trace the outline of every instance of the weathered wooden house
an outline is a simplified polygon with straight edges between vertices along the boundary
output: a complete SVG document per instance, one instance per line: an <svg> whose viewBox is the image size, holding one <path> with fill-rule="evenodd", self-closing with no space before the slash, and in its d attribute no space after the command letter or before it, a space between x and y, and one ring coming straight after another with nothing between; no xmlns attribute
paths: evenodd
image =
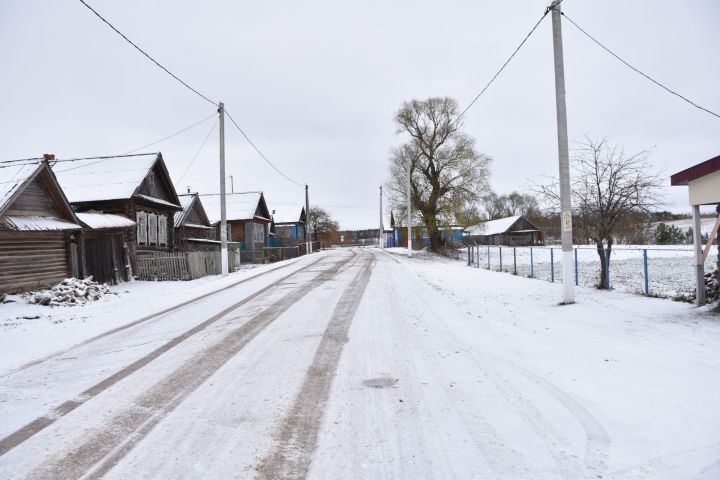
<svg viewBox="0 0 720 480"><path fill-rule="evenodd" d="M55 163L52 169L75 212L95 214L86 225L83 236L89 240L89 248L84 248L83 257L87 272L105 272L110 262L118 269L111 280L120 281L127 279L139 256L171 251L174 244L174 214L181 210L180 202L162 157L160 153L91 158Z"/></svg>
<svg viewBox="0 0 720 480"><path fill-rule="evenodd" d="M47 161L29 161L3 165L0 169L0 293L12 293L51 286L65 278L78 275L78 233L81 227Z"/></svg>
<svg viewBox="0 0 720 480"><path fill-rule="evenodd" d="M214 228L211 223L200 199L198 193L179 194L180 205L184 209L175 213L174 222L175 233L174 237L176 249L183 251L220 251L220 244L215 238Z"/></svg>
<svg viewBox="0 0 720 480"><path fill-rule="evenodd" d="M492 220L466 229L465 244L521 246L528 246L539 245L543 243L543 233L533 224L524 217L520 215Z"/></svg>
<svg viewBox="0 0 720 480"><path fill-rule="evenodd" d="M243 253L242 257L243 261L256 261L263 257L263 248L267 246L271 220L271 216L262 192L247 192L226 194L226 219L229 242L238 242ZM210 220L215 228L215 239L220 239L220 195L201 195L202 201Z"/></svg>
<svg viewBox="0 0 720 480"><path fill-rule="evenodd" d="M277 246L293 246L306 241L306 215L304 206L294 206L292 207L283 207L274 209L272 216L274 222Z"/></svg>

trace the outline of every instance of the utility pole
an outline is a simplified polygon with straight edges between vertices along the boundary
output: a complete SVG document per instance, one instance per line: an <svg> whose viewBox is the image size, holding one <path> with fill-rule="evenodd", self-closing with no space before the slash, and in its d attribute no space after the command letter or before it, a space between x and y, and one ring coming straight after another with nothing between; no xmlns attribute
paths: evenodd
<svg viewBox="0 0 720 480"><path fill-rule="evenodd" d="M226 207L226 190L225 186L226 182L225 171L225 149L224 126L224 117L225 115L224 104L220 101L218 112L219 112L220 160L220 207L221 218L220 229L221 251L221 272L223 277L228 275L228 259L227 236Z"/></svg>
<svg viewBox="0 0 720 480"><path fill-rule="evenodd" d="M306 207L305 205L306 211L306 253L308 254L312 253L312 246L310 234L310 216L309 203L308 186L309 185L305 184L305 201Z"/></svg>
<svg viewBox="0 0 720 480"><path fill-rule="evenodd" d="M407 176L407 222L408 236L407 240L408 250L408 257L412 257L412 228L411 199L411 166L412 162L411 159L408 159Z"/></svg>
<svg viewBox="0 0 720 480"><path fill-rule="evenodd" d="M384 233L383 216L382 205L382 186L379 187L380 197L380 202L379 207L380 205L379 220L379 246L382 251L384 248L384 243L383 239Z"/></svg>
<svg viewBox="0 0 720 480"><path fill-rule="evenodd" d="M574 303L574 285L572 236L572 210L570 181L567 123L562 36L561 25L561 9L560 4L563 0L554 0L551 5L552 15L555 77L557 124L558 143L561 216L562 266L562 273L564 296L563 303L568 304Z"/></svg>

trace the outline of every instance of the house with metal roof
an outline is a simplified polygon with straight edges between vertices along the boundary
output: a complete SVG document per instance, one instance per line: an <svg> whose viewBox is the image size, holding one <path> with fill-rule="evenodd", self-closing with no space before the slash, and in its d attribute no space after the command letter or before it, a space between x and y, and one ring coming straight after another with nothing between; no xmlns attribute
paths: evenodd
<svg viewBox="0 0 720 480"><path fill-rule="evenodd" d="M226 193L226 208L227 238L229 242L239 242L241 250L247 252L242 255L243 261L261 261L263 257L263 248L268 245L271 217L263 192ZM211 222L215 228L215 238L220 240L220 196L216 194L201 194L200 197Z"/></svg>
<svg viewBox="0 0 720 480"><path fill-rule="evenodd" d="M273 209L272 215L275 231L275 240L279 246L291 246L306 241L306 214L304 206L284 206Z"/></svg>
<svg viewBox="0 0 720 480"><path fill-rule="evenodd" d="M544 239L543 234L537 227L521 215L492 220L470 227L465 230L465 244L521 246L530 246L542 244Z"/></svg>
<svg viewBox="0 0 720 480"><path fill-rule="evenodd" d="M174 226L175 232L174 236L176 249L183 251L220 251L220 246L219 241L215 239L215 231L203 206L201 199L197 193L179 194L180 205L183 209L175 213L174 220Z"/></svg>
<svg viewBox="0 0 720 480"><path fill-rule="evenodd" d="M92 272L98 281L113 282L127 280L136 266L137 256L158 254L171 251L174 244L174 214L182 210L179 199L169 175L161 153L141 154L85 158L56 162L52 167L58 181L74 210L79 214L84 225L82 246L83 271Z"/></svg>
<svg viewBox="0 0 720 480"><path fill-rule="evenodd" d="M78 275L78 233L82 228L46 159L8 163L0 166L0 293L12 293L52 286L67 277Z"/></svg>
<svg viewBox="0 0 720 480"><path fill-rule="evenodd" d="M696 279L696 302L698 306L702 305L706 302L705 293L705 283L704 264L720 228L720 214L718 217L705 245L702 245L702 235L700 219L700 205L718 205L720 210L720 156L718 156L688 168L671 176L671 186L688 186L689 201L693 214L693 224ZM717 264L720 268L720 257Z"/></svg>

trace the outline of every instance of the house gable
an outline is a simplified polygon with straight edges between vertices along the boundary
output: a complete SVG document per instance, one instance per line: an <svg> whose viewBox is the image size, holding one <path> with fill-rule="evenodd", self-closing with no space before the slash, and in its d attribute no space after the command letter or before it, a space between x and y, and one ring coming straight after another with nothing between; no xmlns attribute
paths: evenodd
<svg viewBox="0 0 720 480"><path fill-rule="evenodd" d="M174 186L171 180L163 159L159 152L155 161L150 169L133 193L133 196L144 196L162 200L176 206L180 206L180 201Z"/></svg>
<svg viewBox="0 0 720 480"><path fill-rule="evenodd" d="M16 192L1 213L8 216L54 217L76 223L77 219L50 168L47 164L41 164L37 169Z"/></svg>
<svg viewBox="0 0 720 480"><path fill-rule="evenodd" d="M198 197L195 197L184 219L184 224L192 224L197 225L210 226L210 222L206 214Z"/></svg>
<svg viewBox="0 0 720 480"><path fill-rule="evenodd" d="M263 194L261 192L259 199L254 215L269 220L271 216L268 208Z"/></svg>

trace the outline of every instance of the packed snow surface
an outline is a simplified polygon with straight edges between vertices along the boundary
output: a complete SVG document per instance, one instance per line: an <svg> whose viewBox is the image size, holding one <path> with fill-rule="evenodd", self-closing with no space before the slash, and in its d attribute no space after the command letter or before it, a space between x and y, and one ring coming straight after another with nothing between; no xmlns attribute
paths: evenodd
<svg viewBox="0 0 720 480"><path fill-rule="evenodd" d="M21 319L41 307L16 304L0 305L0 317L5 317L0 345L0 478L196 478L423 479L720 479L720 319L708 309L666 300L578 287L574 305L560 306L561 285L475 268L426 253L408 256L371 249L338 249L220 278L189 282L135 282L113 288L118 294L78 309L58 309L59 321ZM146 315L221 288L226 289L142 322ZM82 316L69 315L69 310L84 311Z"/></svg>

